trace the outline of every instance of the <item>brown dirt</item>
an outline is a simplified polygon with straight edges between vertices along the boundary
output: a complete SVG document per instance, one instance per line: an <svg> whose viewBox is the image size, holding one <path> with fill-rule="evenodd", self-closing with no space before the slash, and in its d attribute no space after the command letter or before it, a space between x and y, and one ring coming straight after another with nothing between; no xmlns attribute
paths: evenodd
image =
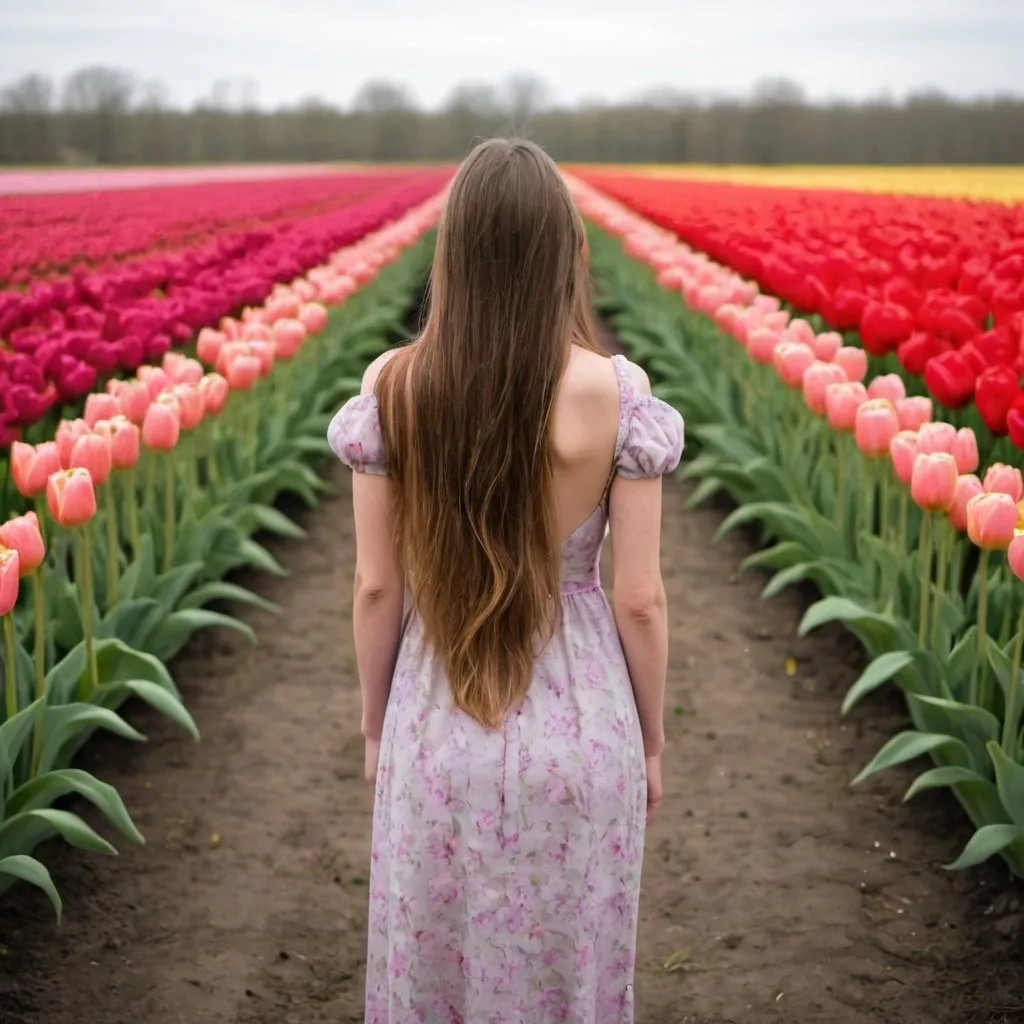
<svg viewBox="0 0 1024 1024"><path fill-rule="evenodd" d="M898 803L909 776L895 774L853 793L845 784L902 721L896 703L882 697L845 724L838 717L839 698L858 670L859 654L848 638L836 633L794 638L808 595L791 592L767 603L757 600L763 578L736 574L751 542L739 535L711 545L722 509L683 512L686 488L669 483L665 494L664 565L673 623L665 806L648 834L637 984L639 1024L754 1024L774 1020L805 1024L975 1024L1024 1021L1020 933L1022 894L997 866L960 876L942 871L969 834L966 822L949 800L939 797L903 809ZM44 851L66 900L66 924L56 931L41 897L19 890L5 900L0 928L0 1023L5 1024L332 1024L361 1021L371 793L361 778L358 695L349 627L353 550L347 478L338 470L339 494L308 518L309 540L277 547L291 578L259 581L261 591L285 609L280 617L253 614L261 645L252 650L223 635L208 637L179 660L174 669L204 736L198 748L144 709L132 715L151 740L141 747L110 740L94 744L85 765L119 787L149 842L109 860L54 848Z"/></svg>

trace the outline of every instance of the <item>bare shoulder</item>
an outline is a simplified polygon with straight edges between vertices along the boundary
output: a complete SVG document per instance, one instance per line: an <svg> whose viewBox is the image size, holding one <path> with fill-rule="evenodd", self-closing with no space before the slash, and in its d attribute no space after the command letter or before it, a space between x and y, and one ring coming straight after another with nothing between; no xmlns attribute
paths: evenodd
<svg viewBox="0 0 1024 1024"><path fill-rule="evenodd" d="M564 379L567 393L573 400L589 404L606 402L613 397L617 398L618 387L614 368L608 356L573 345Z"/></svg>
<svg viewBox="0 0 1024 1024"><path fill-rule="evenodd" d="M381 371L400 350L396 348L387 351L383 353L371 362L364 373L362 380L361 394L369 394L374 391L376 383Z"/></svg>

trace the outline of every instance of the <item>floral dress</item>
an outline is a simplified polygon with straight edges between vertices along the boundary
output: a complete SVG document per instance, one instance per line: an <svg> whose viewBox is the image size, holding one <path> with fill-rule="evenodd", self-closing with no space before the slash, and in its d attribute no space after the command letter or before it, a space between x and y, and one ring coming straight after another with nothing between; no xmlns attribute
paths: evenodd
<svg viewBox="0 0 1024 1024"><path fill-rule="evenodd" d="M383 728L373 822L365 1024L631 1024L637 919L646 812L645 758L634 697L613 616L599 579L599 558L608 520L604 502L564 543L560 625L535 664L532 686L521 708L498 730L489 732L454 706L441 663L432 656L414 608L407 611ZM637 391L622 356L613 357L620 390L620 416L615 455L616 472L626 478L655 477L676 468L683 448L683 420L673 408ZM384 475L386 462L375 397L353 397L334 417L327 436L336 455L354 471Z"/></svg>

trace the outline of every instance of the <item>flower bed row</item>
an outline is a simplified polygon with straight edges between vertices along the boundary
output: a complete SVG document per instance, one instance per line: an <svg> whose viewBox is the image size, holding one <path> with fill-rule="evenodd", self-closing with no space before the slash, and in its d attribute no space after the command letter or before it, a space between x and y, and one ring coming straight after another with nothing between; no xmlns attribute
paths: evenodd
<svg viewBox="0 0 1024 1024"><path fill-rule="evenodd" d="M82 849L110 853L115 849L77 814L53 804L72 793L93 803L113 828L130 842L143 840L115 789L71 765L74 755L98 728L131 740L143 739L118 712L132 696L148 702L198 739L198 732L165 665L197 629L224 626L255 639L245 622L207 606L222 602L267 604L224 576L243 566L283 574L273 556L252 537L258 530L295 538L303 532L273 506L281 492L294 492L312 506L326 485L309 463L329 454L325 427L339 403L357 390L363 365L396 339L426 272L431 250L422 238L435 222L441 204L435 197L296 280L276 287L269 301L200 334L195 356L168 351L160 366L141 366L136 376L88 397L83 418L61 422L52 440L12 448L11 473L27 509L0 526L0 611L3 623L3 711L0 715L0 892L20 878L44 890L59 915L61 899L45 866L31 854L40 842L55 835ZM330 315L321 301L340 307Z"/></svg>
<svg viewBox="0 0 1024 1024"><path fill-rule="evenodd" d="M186 187L162 186L78 192L52 195L14 195L0 197L0 221L3 225L5 246L0 254L0 282L19 287L56 274L69 274L79 267L87 271L107 270L132 257L182 248L229 233L256 230L351 203L407 176L409 172L380 171L292 177L282 174L271 180L183 183Z"/></svg>
<svg viewBox="0 0 1024 1024"><path fill-rule="evenodd" d="M922 376L931 396L953 411L975 403L989 430L996 435L1009 434L1017 448L1024 447L1024 398L1020 386L1024 355L1024 206L877 195L836 191L769 188L691 181L675 181L591 172L584 179L750 280L804 314L816 316L831 330L857 332L864 348L875 357L897 359L907 375Z"/></svg>
<svg viewBox="0 0 1024 1024"><path fill-rule="evenodd" d="M877 688L893 681L905 695L913 727L888 742L858 778L929 753L936 764L912 785L907 798L928 788L950 787L977 826L955 866L966 867L1000 853L1015 873L1024 876L1024 684L1020 673L1024 622L1024 536L1017 536L1024 485L1019 468L993 464L980 480L974 433L927 420L925 405L906 403L899 378L881 377L863 386L864 353L813 336L799 342L763 326L745 331L745 310L777 311L749 282L681 245L674 237L575 181L574 190L583 212L608 232L593 231L590 250L603 306L632 355L647 367L660 395L681 408L697 453L683 473L702 479L694 503L724 489L739 505L720 531L758 522L772 546L748 559L746 564L774 570L765 597L801 580L811 580L825 596L804 617L802 633L836 620L859 637L872 660L846 696L844 713ZM665 268L674 266L683 279L664 287ZM679 302L679 292L688 293L696 309ZM1008 559L991 557L1006 548Z"/></svg>
<svg viewBox="0 0 1024 1024"><path fill-rule="evenodd" d="M0 354L0 446L19 438L24 428L44 421L36 435L51 431L50 411L85 397L105 376L158 360L170 347L188 342L199 331L241 307L262 302L278 282L291 280L322 263L331 253L391 221L442 188L445 178L440 172L418 173L359 202L317 217L242 235L227 236L205 247L137 262L109 273L82 274L61 282L35 284L26 294L9 292L0 297L0 335L9 344ZM358 281L366 272L358 266L352 269Z"/></svg>

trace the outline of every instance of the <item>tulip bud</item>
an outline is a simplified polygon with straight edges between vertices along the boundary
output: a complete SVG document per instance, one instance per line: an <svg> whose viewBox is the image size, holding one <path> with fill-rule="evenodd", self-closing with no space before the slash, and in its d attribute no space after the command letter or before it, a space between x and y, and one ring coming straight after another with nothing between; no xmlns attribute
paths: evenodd
<svg viewBox="0 0 1024 1024"><path fill-rule="evenodd" d="M961 474L972 474L977 470L980 462L976 437L974 431L966 426L958 431L954 440L951 453L957 462L958 470Z"/></svg>
<svg viewBox="0 0 1024 1024"><path fill-rule="evenodd" d="M898 417L893 406L886 398L868 399L857 409L856 414L854 436L858 448L867 458L881 458L889 455L892 441L899 431Z"/></svg>
<svg viewBox="0 0 1024 1024"><path fill-rule="evenodd" d="M142 428L142 444L149 449L159 451L168 451L173 450L179 439L181 424L175 405L169 402L154 402L147 411Z"/></svg>
<svg viewBox="0 0 1024 1024"><path fill-rule="evenodd" d="M1015 467L1000 463L995 463L987 470L983 480L984 490L989 493L999 492L1009 495L1015 503L1021 501L1024 496L1024 481L1020 470Z"/></svg>
<svg viewBox="0 0 1024 1024"><path fill-rule="evenodd" d="M803 393L805 403L812 412L819 416L824 416L826 412L826 391L829 385L846 382L845 374L841 368L834 363L826 361L815 361L806 371L803 378Z"/></svg>
<svg viewBox="0 0 1024 1024"><path fill-rule="evenodd" d="M20 494L27 498L34 498L44 492L50 475L60 469L60 462L56 443L52 441L33 446L16 440L10 449L10 461L11 473L16 487Z"/></svg>
<svg viewBox="0 0 1024 1024"><path fill-rule="evenodd" d="M895 435L890 444L890 453L895 473L902 484L909 486L911 482L914 464L918 454L917 437L916 432L903 430Z"/></svg>
<svg viewBox="0 0 1024 1024"><path fill-rule="evenodd" d="M30 511L23 515L10 519L0 527L0 545L6 548L15 550L19 557L19 571L21 576L27 575L39 568L45 557L45 547L36 512Z"/></svg>
<svg viewBox="0 0 1024 1024"><path fill-rule="evenodd" d="M924 454L948 453L952 454L953 446L956 439L956 428L950 424L938 421L933 421L923 425L918 432L918 447L920 452Z"/></svg>
<svg viewBox="0 0 1024 1024"><path fill-rule="evenodd" d="M203 398L205 411L208 415L217 416L223 408L229 393L228 381L218 373L207 373L199 384L199 391Z"/></svg>
<svg viewBox="0 0 1024 1024"><path fill-rule="evenodd" d="M946 512L952 507L958 478L955 461L952 455L947 452L919 454L915 460L911 480L911 497L924 510L937 512Z"/></svg>
<svg viewBox="0 0 1024 1024"><path fill-rule="evenodd" d="M1024 535L1017 535L1010 543L1007 553L1008 561L1011 570L1018 579L1024 580Z"/></svg>
<svg viewBox="0 0 1024 1024"><path fill-rule="evenodd" d="M866 353L862 349L852 346L843 346L836 351L833 361L843 369L849 381L854 382L862 382L866 375L868 366Z"/></svg>
<svg viewBox="0 0 1024 1024"><path fill-rule="evenodd" d="M60 468L69 468L72 450L76 442L83 436L90 433L90 428L84 419L62 420L56 429L55 440Z"/></svg>
<svg viewBox="0 0 1024 1024"><path fill-rule="evenodd" d="M1018 512L1016 503L1008 494L1000 492L990 492L976 495L967 503L967 533L972 542L979 547L986 550L997 550L1007 548L1014 537L1018 519Z"/></svg>
<svg viewBox="0 0 1024 1024"><path fill-rule="evenodd" d="M96 513L96 497L93 481L87 469L78 467L56 472L48 480L46 495L49 511L54 520L64 528L73 528L81 526L92 520Z"/></svg>
<svg viewBox="0 0 1024 1024"><path fill-rule="evenodd" d="M132 468L137 464L140 454L140 428L124 416L116 416L110 420L101 422L96 425L96 432L106 440L110 447L112 465L115 470L124 470Z"/></svg>
<svg viewBox="0 0 1024 1024"><path fill-rule="evenodd" d="M874 399L878 398L885 399L895 407L897 403L906 397L905 383L899 375L893 373L874 378L868 386L869 398Z"/></svg>
<svg viewBox="0 0 1024 1024"><path fill-rule="evenodd" d="M933 404L931 398L920 396L912 396L897 401L895 405L900 421L901 430L916 431L932 419L933 411Z"/></svg>
<svg viewBox="0 0 1024 1024"><path fill-rule="evenodd" d="M967 513L967 504L976 496L984 493L981 482L975 474L963 474L959 476L954 494L954 500L948 514L951 525L958 531L962 533L966 532L968 524Z"/></svg>
<svg viewBox="0 0 1024 1024"><path fill-rule="evenodd" d="M0 547L0 615L6 615L12 612L17 602L19 587L19 578L20 572L18 551L5 547Z"/></svg>
<svg viewBox="0 0 1024 1024"><path fill-rule="evenodd" d="M121 412L120 406L117 400L113 395L105 393L91 393L86 399L84 417L86 423L91 429L98 421L109 419Z"/></svg>
<svg viewBox="0 0 1024 1024"><path fill-rule="evenodd" d="M82 436L76 441L70 455L69 468L82 468L88 471L94 484L98 487L108 481L112 467L112 457L108 440L97 433L90 433Z"/></svg>
<svg viewBox="0 0 1024 1024"><path fill-rule="evenodd" d="M826 412L830 425L837 431L849 433L855 430L857 409L868 400L866 389L860 382L848 381L829 385L825 390Z"/></svg>
<svg viewBox="0 0 1024 1024"><path fill-rule="evenodd" d="M795 389L802 387L804 374L815 361L814 353L810 346L802 342L784 341L775 346L773 353L773 364L777 373L786 386Z"/></svg>

